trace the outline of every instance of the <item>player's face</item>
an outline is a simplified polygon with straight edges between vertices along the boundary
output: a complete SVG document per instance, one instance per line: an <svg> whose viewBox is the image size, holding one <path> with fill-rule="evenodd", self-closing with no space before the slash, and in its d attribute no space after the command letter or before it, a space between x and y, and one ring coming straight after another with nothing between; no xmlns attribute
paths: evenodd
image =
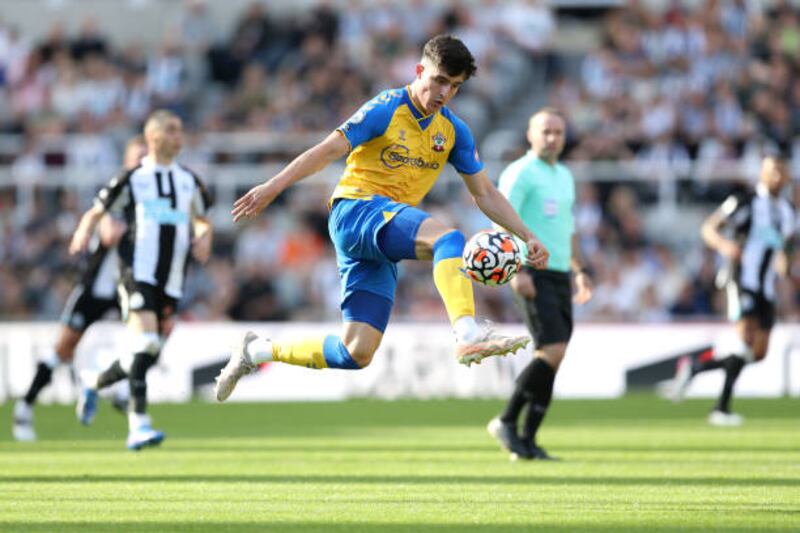
<svg viewBox="0 0 800 533"><path fill-rule="evenodd" d="M162 127L155 128L152 133L151 141L155 151L165 157L171 158L176 156L181 151L183 140L182 122L176 118L166 120Z"/></svg>
<svg viewBox="0 0 800 533"><path fill-rule="evenodd" d="M542 159L552 162L556 161L563 150L565 141L565 125L563 120L559 116L548 113L539 113L533 117L529 125L528 137L532 150Z"/></svg>
<svg viewBox="0 0 800 533"><path fill-rule="evenodd" d="M146 155L147 149L146 144L137 141L136 143L129 145L125 153L123 163L124 168L128 169L132 169L139 165L142 158Z"/></svg>
<svg viewBox="0 0 800 533"><path fill-rule="evenodd" d="M788 183L789 179L788 167L785 162L771 157L763 158L760 178L771 194L775 196L779 195L784 186Z"/></svg>
<svg viewBox="0 0 800 533"><path fill-rule="evenodd" d="M415 85L414 96L425 112L431 114L445 106L456 93L465 80L464 74L452 76L425 58L422 63L416 66L417 79Z"/></svg>

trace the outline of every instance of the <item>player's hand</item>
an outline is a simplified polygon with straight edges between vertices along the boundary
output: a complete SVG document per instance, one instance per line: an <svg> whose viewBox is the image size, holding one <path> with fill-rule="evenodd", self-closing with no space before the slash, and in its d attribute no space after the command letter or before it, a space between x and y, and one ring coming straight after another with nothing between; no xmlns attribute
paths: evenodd
<svg viewBox="0 0 800 533"><path fill-rule="evenodd" d="M211 255L212 247L212 243L211 232L205 232L205 233L194 238L192 242L192 255L199 263L204 264L208 261Z"/></svg>
<svg viewBox="0 0 800 533"><path fill-rule="evenodd" d="M510 282L510 286L514 292L527 299L534 299L536 295L536 289L531 275L525 271L520 271Z"/></svg>
<svg viewBox="0 0 800 533"><path fill-rule="evenodd" d="M740 260L742 252L741 246L734 241L727 239L723 239L719 244L717 249L720 254L732 260Z"/></svg>
<svg viewBox="0 0 800 533"><path fill-rule="evenodd" d="M526 241L528 252L526 258L527 263L535 269L543 269L547 267L549 257L549 253L541 242L536 237L532 237Z"/></svg>
<svg viewBox="0 0 800 533"><path fill-rule="evenodd" d="M76 255L82 253L87 249L91 234L80 226L74 234L69 245L69 253L72 255Z"/></svg>
<svg viewBox="0 0 800 533"><path fill-rule="evenodd" d="M279 192L275 186L268 181L253 188L235 202L232 212L234 223L246 218L254 218L276 198Z"/></svg>
<svg viewBox="0 0 800 533"><path fill-rule="evenodd" d="M573 298L574 303L581 305L586 303L591 299L593 291L593 285L590 276L585 272L578 272L574 278L576 290L575 294Z"/></svg>

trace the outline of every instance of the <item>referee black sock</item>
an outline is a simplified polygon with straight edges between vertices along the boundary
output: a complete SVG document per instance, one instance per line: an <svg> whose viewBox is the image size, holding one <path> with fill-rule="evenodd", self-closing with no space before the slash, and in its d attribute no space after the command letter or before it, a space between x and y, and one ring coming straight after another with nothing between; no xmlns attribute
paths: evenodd
<svg viewBox="0 0 800 533"><path fill-rule="evenodd" d="M536 435L551 402L555 377L555 370L544 359L536 358L531 365L532 369L531 376L531 384L530 395L531 399L528 406L528 411L523 426L522 439L531 441L535 443Z"/></svg>
<svg viewBox="0 0 800 533"><path fill-rule="evenodd" d="M146 374L148 370L156 361L158 354L154 355L144 352L134 354L134 358L129 377L130 395L130 399L129 410L138 414L145 414L147 409L147 391Z"/></svg>
<svg viewBox="0 0 800 533"><path fill-rule="evenodd" d="M738 356L732 355L723 360L725 372L725 380L721 394L715 407L715 410L730 413L730 402L734 386L742 370L746 363L744 359Z"/></svg>
<svg viewBox="0 0 800 533"><path fill-rule="evenodd" d="M520 374L517 379L515 384L515 388L503 412L500 416L501 421L508 424L516 424L518 418L523 408L531 399L531 391L533 387L533 376L534 362L539 359L534 359Z"/></svg>
<svg viewBox="0 0 800 533"><path fill-rule="evenodd" d="M27 393L24 398L24 401L29 405L33 405L42 389L50 383L52 378L53 369L43 362L39 362L37 366L37 370L32 382Z"/></svg>
<svg viewBox="0 0 800 533"><path fill-rule="evenodd" d="M109 386L127 377L127 373L122 369L119 360L115 360L110 367L99 374L97 381L97 386L98 390Z"/></svg>

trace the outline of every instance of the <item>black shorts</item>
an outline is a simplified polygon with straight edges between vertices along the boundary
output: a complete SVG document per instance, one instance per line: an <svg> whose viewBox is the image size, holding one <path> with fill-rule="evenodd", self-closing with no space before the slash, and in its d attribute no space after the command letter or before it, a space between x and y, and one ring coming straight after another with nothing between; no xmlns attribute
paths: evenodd
<svg viewBox="0 0 800 533"><path fill-rule="evenodd" d="M572 299L571 277L569 273L549 270L535 270L526 266L519 275L527 275L533 277L536 294L535 299L527 299L515 294L515 300L523 313L526 325L532 336L537 347L569 341L573 330Z"/></svg>
<svg viewBox="0 0 800 533"><path fill-rule="evenodd" d="M83 332L92 324L100 319L107 313L112 310L119 310L118 304L116 299L96 298L83 284L78 284L69 295L67 302L61 316L61 322L74 331Z"/></svg>
<svg viewBox="0 0 800 533"><path fill-rule="evenodd" d="M731 319L736 320L744 318L751 318L755 319L761 329L770 330L774 326L776 318L775 305L761 293L742 288L737 285L733 285L728 294L729 315Z"/></svg>
<svg viewBox="0 0 800 533"><path fill-rule="evenodd" d="M177 299L166 294L161 288L147 283L136 281L129 272L123 272L120 288L120 306L123 316L127 319L128 314L132 311L151 311L155 313L159 321L171 318L174 314L177 306Z"/></svg>

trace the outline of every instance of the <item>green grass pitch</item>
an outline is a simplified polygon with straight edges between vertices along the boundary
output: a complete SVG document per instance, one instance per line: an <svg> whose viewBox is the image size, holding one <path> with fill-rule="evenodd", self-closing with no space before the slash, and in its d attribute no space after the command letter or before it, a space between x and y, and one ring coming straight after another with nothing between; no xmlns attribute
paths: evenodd
<svg viewBox="0 0 800 533"><path fill-rule="evenodd" d="M557 463L511 463L485 432L485 423L503 405L498 400L362 401L322 404L212 404L155 405L152 410L157 425L168 432L163 447L135 453L124 450L126 422L105 403L93 427L78 427L70 407L44 405L36 411L40 442L26 445L10 441L10 403L0 406L0 415L7 425L0 440L0 531L58 532L189 531L288 532L483 532L540 530L643 531L698 530L742 531L800 529L800 411L797 400L736 400L736 406L747 419L744 428L709 428L703 419L712 401L692 401L675 406L649 396L638 395L610 401L555 401L541 434L541 443L565 460Z"/></svg>

